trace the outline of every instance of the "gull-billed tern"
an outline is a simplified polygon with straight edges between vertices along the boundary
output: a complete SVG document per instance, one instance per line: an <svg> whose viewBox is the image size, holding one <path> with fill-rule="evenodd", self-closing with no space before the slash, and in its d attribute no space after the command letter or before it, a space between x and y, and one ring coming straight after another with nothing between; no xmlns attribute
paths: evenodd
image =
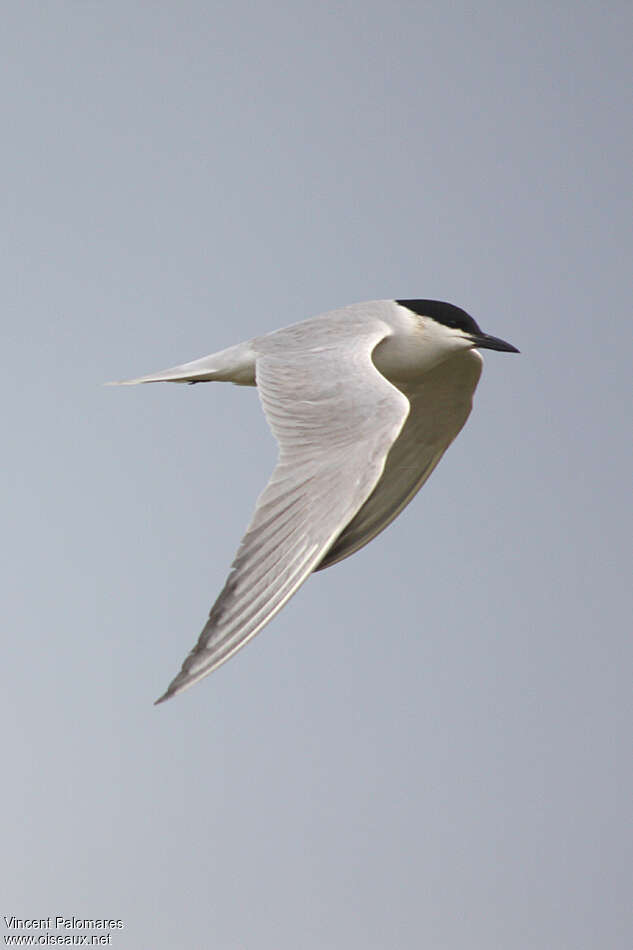
<svg viewBox="0 0 633 950"><path fill-rule="evenodd" d="M513 345L482 332L473 318L460 308L439 300L373 300L341 308L173 368L123 382L129 384L165 381L185 383L225 381L257 387L266 417L279 445L278 461L239 547L226 582L195 645L158 703L176 695L220 666L268 623L312 572L329 566L351 555L383 530L402 510L422 486L468 418L483 362L478 349L519 352Z"/></svg>

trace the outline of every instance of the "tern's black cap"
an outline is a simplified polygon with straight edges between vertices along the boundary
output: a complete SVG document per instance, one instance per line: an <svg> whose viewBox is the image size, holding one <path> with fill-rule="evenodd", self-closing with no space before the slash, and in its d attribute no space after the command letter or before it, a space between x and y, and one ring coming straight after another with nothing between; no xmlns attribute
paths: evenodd
<svg viewBox="0 0 633 950"><path fill-rule="evenodd" d="M481 334L481 330L474 319L464 310L452 304L443 301L420 299L400 299L395 302L422 316L429 317L442 324L472 334Z"/></svg>
<svg viewBox="0 0 633 950"><path fill-rule="evenodd" d="M460 330L469 336L478 348L492 349L502 351L519 353L518 349L511 344L496 337L483 333L474 319L464 310L447 302L422 299L402 299L394 301L419 315L428 317L450 328Z"/></svg>

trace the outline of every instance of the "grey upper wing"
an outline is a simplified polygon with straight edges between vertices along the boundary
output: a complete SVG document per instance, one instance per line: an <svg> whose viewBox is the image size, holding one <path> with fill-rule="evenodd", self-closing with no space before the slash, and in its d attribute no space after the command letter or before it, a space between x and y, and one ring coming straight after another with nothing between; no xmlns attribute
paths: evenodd
<svg viewBox="0 0 633 950"><path fill-rule="evenodd" d="M287 601L323 557L325 551L366 500L380 477L388 451L398 436L409 410L408 399L376 370L371 358L372 350L390 331L380 320L366 320L357 327L352 322L327 329L327 323L310 326L311 321L257 340L256 377L264 411L279 445L279 460L238 549L230 574L194 647L185 660L181 670L159 702L183 690L218 667L259 631Z"/></svg>
<svg viewBox="0 0 633 950"><path fill-rule="evenodd" d="M406 422L390 451L381 477L371 495L335 541L315 569L320 570L345 558L366 544L389 524L409 502L425 482L450 444L464 425L471 411L473 394L479 380L483 361L478 351L471 350L460 353L440 364L414 385L402 386L402 390L408 398L411 408Z"/></svg>

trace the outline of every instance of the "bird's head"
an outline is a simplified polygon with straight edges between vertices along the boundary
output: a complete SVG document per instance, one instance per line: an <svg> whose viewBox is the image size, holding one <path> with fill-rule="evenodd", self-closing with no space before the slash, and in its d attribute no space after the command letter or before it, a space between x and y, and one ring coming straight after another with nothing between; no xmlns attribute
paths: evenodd
<svg viewBox="0 0 633 950"><path fill-rule="evenodd" d="M475 321L466 311L452 304L436 300L402 299L395 302L416 314L421 321L425 336L425 344L435 347L439 350L454 351L477 348L519 353L517 348L501 339L483 332Z"/></svg>

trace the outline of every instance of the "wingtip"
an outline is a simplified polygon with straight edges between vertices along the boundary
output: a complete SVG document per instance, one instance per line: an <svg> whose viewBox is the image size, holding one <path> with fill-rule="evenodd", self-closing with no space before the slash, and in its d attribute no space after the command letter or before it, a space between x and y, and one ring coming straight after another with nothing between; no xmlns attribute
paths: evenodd
<svg viewBox="0 0 633 950"><path fill-rule="evenodd" d="M154 705L158 705L170 699L188 687L191 683L188 677L183 676L182 671L169 685L167 689L154 703Z"/></svg>

